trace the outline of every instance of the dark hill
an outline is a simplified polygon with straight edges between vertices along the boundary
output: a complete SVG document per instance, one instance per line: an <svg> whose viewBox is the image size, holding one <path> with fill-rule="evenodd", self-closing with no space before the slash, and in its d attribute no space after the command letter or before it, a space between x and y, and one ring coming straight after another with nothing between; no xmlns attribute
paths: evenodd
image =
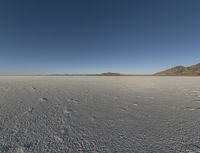
<svg viewBox="0 0 200 153"><path fill-rule="evenodd" d="M107 72L108 73L104 73L98 74L101 76L118 76L123 75L119 73Z"/></svg>

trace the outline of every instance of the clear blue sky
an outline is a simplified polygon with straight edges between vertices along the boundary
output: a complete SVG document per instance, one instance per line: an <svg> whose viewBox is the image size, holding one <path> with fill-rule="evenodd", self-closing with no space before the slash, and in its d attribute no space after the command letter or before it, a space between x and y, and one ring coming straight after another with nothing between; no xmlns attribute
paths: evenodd
<svg viewBox="0 0 200 153"><path fill-rule="evenodd" d="M98 73L110 71L114 72L131 73L153 73L177 65L192 65L200 62L200 0L52 0L0 0L0 74L36 74L59 73Z"/></svg>

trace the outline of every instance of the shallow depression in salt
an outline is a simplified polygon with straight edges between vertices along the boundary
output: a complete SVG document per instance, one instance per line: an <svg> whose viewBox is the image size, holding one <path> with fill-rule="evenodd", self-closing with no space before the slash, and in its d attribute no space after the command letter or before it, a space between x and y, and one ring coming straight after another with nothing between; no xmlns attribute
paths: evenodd
<svg viewBox="0 0 200 153"><path fill-rule="evenodd" d="M68 152L103 153L127 152L142 153L158 152L163 153L195 153L200 152L200 77L147 77L117 76L119 77L71 76L62 77L46 76L24 77L20 77L0 77L0 153L49 153L51 152L64 153Z"/></svg>

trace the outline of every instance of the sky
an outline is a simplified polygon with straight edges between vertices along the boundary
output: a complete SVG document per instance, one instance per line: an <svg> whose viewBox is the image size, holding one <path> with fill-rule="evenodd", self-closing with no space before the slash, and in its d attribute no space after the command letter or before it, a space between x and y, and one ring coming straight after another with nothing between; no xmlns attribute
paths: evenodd
<svg viewBox="0 0 200 153"><path fill-rule="evenodd" d="M0 0L0 74L4 75L7 74L44 74L67 73L71 74L78 73L84 74L89 73L116 72L132 74L151 74L174 66L181 65L188 66L193 64L200 63L200 0Z"/></svg>

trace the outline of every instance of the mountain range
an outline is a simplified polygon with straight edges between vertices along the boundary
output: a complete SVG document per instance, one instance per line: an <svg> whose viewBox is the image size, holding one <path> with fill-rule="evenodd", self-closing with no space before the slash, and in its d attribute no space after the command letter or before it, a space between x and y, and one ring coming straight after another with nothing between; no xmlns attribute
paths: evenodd
<svg viewBox="0 0 200 153"><path fill-rule="evenodd" d="M154 74L154 75L161 76L200 76L200 63L198 64L186 67L184 66L178 66L162 71Z"/></svg>

